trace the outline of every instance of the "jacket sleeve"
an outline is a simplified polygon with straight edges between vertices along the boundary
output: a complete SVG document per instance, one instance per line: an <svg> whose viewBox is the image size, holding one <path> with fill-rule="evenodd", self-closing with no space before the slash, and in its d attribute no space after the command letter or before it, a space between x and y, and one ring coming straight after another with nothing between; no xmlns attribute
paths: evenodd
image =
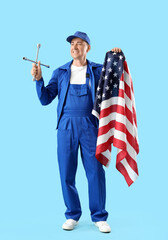
<svg viewBox="0 0 168 240"><path fill-rule="evenodd" d="M103 65L100 65L100 63L98 68L97 66L95 73L94 71L95 81L95 91L97 88L98 84L101 74Z"/></svg>
<svg viewBox="0 0 168 240"><path fill-rule="evenodd" d="M46 105L50 104L57 95L58 93L58 69L56 69L53 73L51 78L47 86L45 88L44 83L43 77L38 81L36 81L36 89L38 97L42 105Z"/></svg>
<svg viewBox="0 0 168 240"><path fill-rule="evenodd" d="M98 69L98 71L99 79L102 71L103 66L102 63Z"/></svg>

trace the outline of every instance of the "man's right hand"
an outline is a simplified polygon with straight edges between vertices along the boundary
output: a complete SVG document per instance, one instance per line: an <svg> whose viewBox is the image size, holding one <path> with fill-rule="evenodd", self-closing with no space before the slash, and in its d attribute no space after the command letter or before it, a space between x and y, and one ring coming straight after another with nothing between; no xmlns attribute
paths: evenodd
<svg viewBox="0 0 168 240"><path fill-rule="evenodd" d="M38 82L42 77L42 73L40 65L40 60L38 63L38 67L34 62L32 65L31 74L34 78L35 76L35 78Z"/></svg>

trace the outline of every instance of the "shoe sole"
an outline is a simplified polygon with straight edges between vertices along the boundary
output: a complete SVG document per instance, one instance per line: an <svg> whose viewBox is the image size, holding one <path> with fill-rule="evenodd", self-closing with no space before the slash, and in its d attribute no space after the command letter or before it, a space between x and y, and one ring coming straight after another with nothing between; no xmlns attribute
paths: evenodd
<svg viewBox="0 0 168 240"><path fill-rule="evenodd" d="M69 231L74 230L75 226L76 227L78 223L79 222L75 223L74 228L66 228L62 227L63 230Z"/></svg>
<svg viewBox="0 0 168 240"><path fill-rule="evenodd" d="M99 227L96 223L94 223L97 228L98 228L100 232L105 233L110 233L111 231L112 230L106 231L101 231Z"/></svg>

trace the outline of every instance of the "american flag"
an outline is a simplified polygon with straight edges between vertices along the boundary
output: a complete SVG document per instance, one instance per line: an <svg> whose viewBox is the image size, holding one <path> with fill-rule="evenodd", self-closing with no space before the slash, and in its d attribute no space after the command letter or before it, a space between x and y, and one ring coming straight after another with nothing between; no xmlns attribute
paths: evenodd
<svg viewBox="0 0 168 240"><path fill-rule="evenodd" d="M107 167L109 166L111 159L111 144L117 148L116 167L119 172L123 175L129 187L138 177L138 169L136 159L136 157L139 152L139 147L137 129L136 113L133 86L132 80L128 66L123 53L117 53L110 51L106 53L106 54L102 70L97 89L95 101L93 111L92 109L92 114L96 116L99 120L99 126L97 140L96 152L96 156L97 160Z"/></svg>

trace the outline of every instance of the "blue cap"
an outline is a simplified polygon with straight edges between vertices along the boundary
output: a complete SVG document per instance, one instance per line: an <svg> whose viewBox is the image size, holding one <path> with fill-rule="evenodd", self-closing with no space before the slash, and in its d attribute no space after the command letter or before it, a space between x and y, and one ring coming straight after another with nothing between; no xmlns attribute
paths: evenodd
<svg viewBox="0 0 168 240"><path fill-rule="evenodd" d="M70 35L66 40L71 43L72 39L76 38L80 38L85 41L90 45L90 40L87 34L83 32L78 31L73 34L75 35Z"/></svg>

